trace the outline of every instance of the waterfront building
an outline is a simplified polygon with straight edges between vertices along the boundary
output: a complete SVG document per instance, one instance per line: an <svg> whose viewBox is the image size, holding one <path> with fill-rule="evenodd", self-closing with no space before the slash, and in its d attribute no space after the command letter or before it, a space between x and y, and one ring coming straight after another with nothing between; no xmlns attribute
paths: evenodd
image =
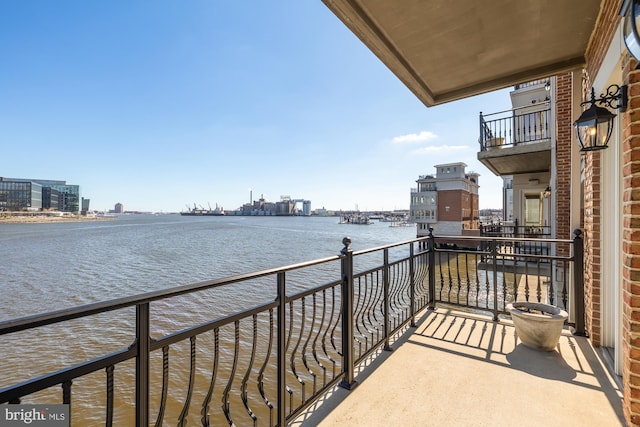
<svg viewBox="0 0 640 427"><path fill-rule="evenodd" d="M417 237L423 237L429 235L429 228L433 228L435 234L453 236L469 235L477 232L479 224L478 174L473 172L466 173L466 163L453 163L436 165L436 175L421 175L417 181L418 188L411 188L410 211L410 220L416 223L417 231Z"/></svg>
<svg viewBox="0 0 640 427"><path fill-rule="evenodd" d="M640 378L637 367L640 363L640 272L640 222L637 217L640 210L640 127L636 125L640 107L639 32L640 2L636 0L572 0L564 2L541 1L528 3L526 7L520 2L496 2L478 7L477 2L466 1L454 7L435 8L428 3L413 2L409 18L404 7L393 2L355 3L344 0L323 0L333 13L428 107L469 97L510 86L528 96L525 85L534 84L541 93L549 86L549 104L540 110L520 110L530 120L547 116L538 131L528 133L538 138L534 141L520 141L514 138L509 146L504 135L490 134L481 125L481 161L492 164L500 176L513 175L513 180L505 188L512 198L513 220L547 222L552 237L570 238L576 228L584 234L584 255L585 319L588 336L621 384L625 420L628 425L640 425ZM596 105L589 100L605 99L608 93L610 103L601 102L598 106L610 110L608 130L598 126L585 127L581 138L604 133L609 141L608 148L600 150L583 150L573 126L585 110ZM541 170L531 168L534 159L550 164ZM559 246L558 255L568 254L568 249ZM508 173L509 165L519 168Z"/></svg>
<svg viewBox="0 0 640 427"><path fill-rule="evenodd" d="M124 207L122 203L116 203L114 207L114 213L121 214L125 213L124 212Z"/></svg>
<svg viewBox="0 0 640 427"><path fill-rule="evenodd" d="M11 178L4 178L0 177L0 182L3 182L5 189L0 197L0 209L20 211L21 210L39 210L43 209L56 210L63 212L78 213L80 210L80 186L67 184L66 181ZM44 188L50 189L43 193ZM57 208L52 207L57 204Z"/></svg>
<svg viewBox="0 0 640 427"><path fill-rule="evenodd" d="M268 216L292 216L296 215L311 216L311 201L300 199L293 199L289 196L281 196L279 202L269 202L261 195L260 199L243 205L236 211L226 213L230 215ZM296 209L297 203L302 203L303 207L301 212Z"/></svg>
<svg viewBox="0 0 640 427"><path fill-rule="evenodd" d="M5 211L37 211L42 209L42 199L43 201L42 185L32 181L9 179L0 177L0 210Z"/></svg>
<svg viewBox="0 0 640 427"><path fill-rule="evenodd" d="M53 188L49 187L42 187L42 206L43 210L58 211L63 202L62 200L62 196L59 191Z"/></svg>
<svg viewBox="0 0 640 427"><path fill-rule="evenodd" d="M90 207L90 199L82 198L81 201L81 206L82 206L81 210L81 214L83 215L87 215L88 212Z"/></svg>

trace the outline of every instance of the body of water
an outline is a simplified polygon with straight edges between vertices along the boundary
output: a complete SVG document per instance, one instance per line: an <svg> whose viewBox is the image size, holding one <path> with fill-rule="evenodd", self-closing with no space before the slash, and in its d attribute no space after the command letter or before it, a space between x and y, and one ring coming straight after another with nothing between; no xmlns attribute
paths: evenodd
<svg viewBox="0 0 640 427"><path fill-rule="evenodd" d="M349 236L352 240L352 249L359 250L415 238L415 227L388 227L392 223L379 222L369 225L338 224L338 217L182 217L178 215L124 215L113 221L27 224L0 224L0 257L3 266L0 278L0 291L3 301L0 320L8 319L163 289L213 279L337 255L342 248L342 237Z"/></svg>
<svg viewBox="0 0 640 427"><path fill-rule="evenodd" d="M342 237L349 236L355 251L413 239L416 227L389 227L390 223L376 222L371 225L338 224L338 217L182 217L178 215L124 215L115 220L68 223L0 224L0 256L2 260L0 321L204 281L338 255L342 247ZM4 336L0 348L0 388L125 348L135 339L135 309L129 308ZM155 302L151 307L152 336L158 337L239 309L274 300L276 284L271 277L263 283L253 283ZM104 425L104 373L96 373L74 380L72 425ZM172 347L170 391L167 407L167 423L172 426L181 410L188 378L188 341ZM133 361L118 366L116 378L115 425L131 425L135 398ZM320 266L318 271L310 269L288 280L288 295L298 287L313 286L340 278L339 262ZM209 382L211 351L199 346L197 383L206 384L195 392L202 394ZM159 401L161 362L159 352L155 352L152 374L152 403ZM56 388L31 395L25 402L44 403L60 403L60 388ZM221 342L222 363L233 359L232 339ZM268 414L262 414L261 421L270 419ZM193 421L197 422L197 411L192 412Z"/></svg>

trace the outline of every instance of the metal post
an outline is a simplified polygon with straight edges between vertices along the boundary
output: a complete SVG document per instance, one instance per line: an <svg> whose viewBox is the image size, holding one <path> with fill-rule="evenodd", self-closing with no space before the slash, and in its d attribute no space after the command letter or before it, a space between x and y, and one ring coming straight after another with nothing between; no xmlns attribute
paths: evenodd
<svg viewBox="0 0 640 427"><path fill-rule="evenodd" d="M136 305L136 345L137 349L136 356L136 427L147 427L149 424L149 363L150 341L150 329L149 302Z"/></svg>
<svg viewBox="0 0 640 427"><path fill-rule="evenodd" d="M479 139L480 145L480 149L481 151L485 151L487 147L486 146L486 138L484 125L484 121L482 112L480 112L479 117L479 135L480 135Z"/></svg>
<svg viewBox="0 0 640 427"><path fill-rule="evenodd" d="M353 278L353 254L350 248L351 240L348 236L341 240L345 247L341 250L342 258L341 266L342 282L342 348L344 377L339 386L351 391L357 384L355 380L354 353L354 327L353 304L354 299Z"/></svg>
<svg viewBox="0 0 640 427"><path fill-rule="evenodd" d="M435 271L435 239L433 233L433 228L429 228L428 252L428 272L429 304L429 309L435 309L436 300Z"/></svg>
<svg viewBox="0 0 640 427"><path fill-rule="evenodd" d="M390 334L390 308L389 289L390 285L389 280L389 255L388 248L383 249L383 264L383 300L384 308L383 319L384 323L383 327L384 339L384 350L389 351L393 351L389 344Z"/></svg>
<svg viewBox="0 0 640 427"><path fill-rule="evenodd" d="M410 281L410 312L411 320L410 327L416 327L415 316L415 269L414 248L414 244L410 242L409 250L410 249L409 267Z"/></svg>
<svg viewBox="0 0 640 427"><path fill-rule="evenodd" d="M285 272L279 272L277 276L277 296L278 300L277 321L277 412L278 426L286 426L286 398L287 394L286 389L286 335L285 331L286 325L286 287Z"/></svg>
<svg viewBox="0 0 640 427"><path fill-rule="evenodd" d="M497 273L497 242L494 238L491 242L491 251L493 262L493 295L494 304L493 315L493 320L496 321L498 320L498 291L497 287L498 282Z"/></svg>
<svg viewBox="0 0 640 427"><path fill-rule="evenodd" d="M573 244L574 248L574 295L575 317L575 331L573 335L586 336L585 323L584 281L584 244L582 236L582 232L579 228L574 231L574 239Z"/></svg>

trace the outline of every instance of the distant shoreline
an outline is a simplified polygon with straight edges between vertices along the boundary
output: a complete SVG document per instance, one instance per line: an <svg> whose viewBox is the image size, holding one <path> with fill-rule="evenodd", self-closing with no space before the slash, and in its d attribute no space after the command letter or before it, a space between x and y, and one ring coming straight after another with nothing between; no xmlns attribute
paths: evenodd
<svg viewBox="0 0 640 427"><path fill-rule="evenodd" d="M98 217L94 217L78 215L48 216L40 215L30 215L26 216L18 215L4 215L0 214L0 224L16 224L39 223L77 222L98 221L104 221L115 220L118 218L114 216Z"/></svg>

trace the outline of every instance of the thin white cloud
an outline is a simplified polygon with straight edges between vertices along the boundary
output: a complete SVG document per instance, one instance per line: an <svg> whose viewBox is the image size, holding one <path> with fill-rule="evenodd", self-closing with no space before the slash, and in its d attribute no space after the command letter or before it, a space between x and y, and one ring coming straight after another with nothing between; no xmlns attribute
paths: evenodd
<svg viewBox="0 0 640 427"><path fill-rule="evenodd" d="M392 140L395 143L414 143L418 142L429 141L439 137L434 133L429 131L422 131L416 135L416 133L403 135L394 137Z"/></svg>
<svg viewBox="0 0 640 427"><path fill-rule="evenodd" d="M420 148L412 152L415 154L420 154L440 152L449 151L454 151L469 150L471 147L464 145L456 146L444 145L439 146L431 146Z"/></svg>

